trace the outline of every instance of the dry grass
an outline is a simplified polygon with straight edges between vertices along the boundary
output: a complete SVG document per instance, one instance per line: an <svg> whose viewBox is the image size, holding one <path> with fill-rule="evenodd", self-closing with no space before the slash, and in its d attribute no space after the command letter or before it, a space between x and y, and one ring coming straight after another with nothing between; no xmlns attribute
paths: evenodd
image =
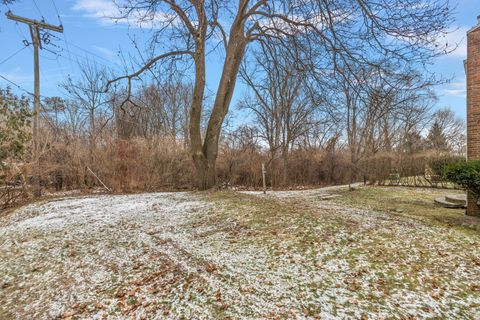
<svg viewBox="0 0 480 320"><path fill-rule="evenodd" d="M480 218L466 216L463 209L450 209L435 205L433 199L444 196L448 194L462 194L463 191L448 189L420 188L401 187L362 187L353 191L344 188L337 191L343 196L333 200L344 205L359 207L375 211L381 211L390 214L396 214L422 220L426 222L446 224L450 226L476 230L480 231Z"/></svg>
<svg viewBox="0 0 480 320"><path fill-rule="evenodd" d="M367 188L352 192L328 189L271 193L267 195L225 192L205 193L165 193L138 195L73 198L23 208L0 220L0 274L2 280L0 318L135 319L343 319L429 319L478 319L480 315L480 234L458 223L451 227L450 219L462 219L461 212L435 211L432 201L437 191L412 189ZM321 200L332 191L342 196L331 200ZM450 218L447 222L437 218L444 214Z"/></svg>

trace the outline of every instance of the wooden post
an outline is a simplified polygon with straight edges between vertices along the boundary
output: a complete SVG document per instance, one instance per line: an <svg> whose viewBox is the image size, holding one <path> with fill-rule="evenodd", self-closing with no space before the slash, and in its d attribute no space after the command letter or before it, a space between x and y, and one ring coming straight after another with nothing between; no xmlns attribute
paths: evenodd
<svg viewBox="0 0 480 320"><path fill-rule="evenodd" d="M263 193L266 194L266 172L265 165L266 164L262 163L262 171L263 187Z"/></svg>
<svg viewBox="0 0 480 320"><path fill-rule="evenodd" d="M39 47L40 39L38 27L36 26L29 25L34 49L34 103L33 126L33 143L34 155L35 167L33 193L35 197L41 197L41 176L40 161L39 138L40 105L40 83L39 60Z"/></svg>
<svg viewBox="0 0 480 320"><path fill-rule="evenodd" d="M41 196L40 148L39 143L39 132L40 110L40 85L39 62L39 48L42 49L42 41L40 37L40 29L46 29L62 33L63 31L63 26L56 26L48 24L43 20L41 21L30 19L15 15L9 10L6 14L7 18L14 21L27 24L29 27L33 45L34 47L34 107L33 130L33 155L35 163L34 182L33 190L34 196L38 197Z"/></svg>

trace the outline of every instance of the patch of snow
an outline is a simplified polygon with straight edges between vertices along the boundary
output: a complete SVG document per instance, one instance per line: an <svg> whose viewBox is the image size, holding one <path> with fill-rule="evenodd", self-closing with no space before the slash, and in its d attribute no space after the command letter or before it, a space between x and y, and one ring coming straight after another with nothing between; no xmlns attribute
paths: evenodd
<svg viewBox="0 0 480 320"><path fill-rule="evenodd" d="M345 207L320 199L329 192L323 189L316 190L280 192L266 198L280 203L284 207L298 207L294 214L281 214L265 223L256 220L261 213L253 206L245 211L224 203L206 201L201 193L159 193L114 196L108 195L70 198L27 206L0 220L0 289L0 318L24 318L45 319L73 316L83 319L169 319L190 318L201 319L224 318L258 319L273 318L310 319L381 318L414 316L418 318L480 318L480 297L467 288L478 284L480 272L475 266L480 260L479 239L446 227L429 225L404 217L392 216L379 212ZM308 199L305 205L298 206L302 199Z"/></svg>

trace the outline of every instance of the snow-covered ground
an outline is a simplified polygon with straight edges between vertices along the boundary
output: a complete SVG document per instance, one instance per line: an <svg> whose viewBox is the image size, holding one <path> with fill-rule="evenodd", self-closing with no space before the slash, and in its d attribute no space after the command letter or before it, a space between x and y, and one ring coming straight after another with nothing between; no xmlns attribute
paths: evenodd
<svg viewBox="0 0 480 320"><path fill-rule="evenodd" d="M314 190L274 193L258 197L258 193L243 194L235 193L204 194L200 193L155 193L151 194L70 198L27 206L0 220L0 319L315 319L354 319L411 318L480 319L480 235L441 225L433 225L405 217L342 206L324 199L332 190Z"/></svg>

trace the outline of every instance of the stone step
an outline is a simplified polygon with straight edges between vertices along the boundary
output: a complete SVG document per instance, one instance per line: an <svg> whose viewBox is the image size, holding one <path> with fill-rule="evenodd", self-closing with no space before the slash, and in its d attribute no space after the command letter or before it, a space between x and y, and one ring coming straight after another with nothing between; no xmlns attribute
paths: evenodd
<svg viewBox="0 0 480 320"><path fill-rule="evenodd" d="M440 197L435 199L435 203L445 208L462 208L462 209L466 207L466 205L448 201L447 202L446 197Z"/></svg>
<svg viewBox="0 0 480 320"><path fill-rule="evenodd" d="M445 200L449 202L454 203L465 205L466 205L467 199L467 198L466 194L456 194L454 195L447 195L445 196Z"/></svg>

